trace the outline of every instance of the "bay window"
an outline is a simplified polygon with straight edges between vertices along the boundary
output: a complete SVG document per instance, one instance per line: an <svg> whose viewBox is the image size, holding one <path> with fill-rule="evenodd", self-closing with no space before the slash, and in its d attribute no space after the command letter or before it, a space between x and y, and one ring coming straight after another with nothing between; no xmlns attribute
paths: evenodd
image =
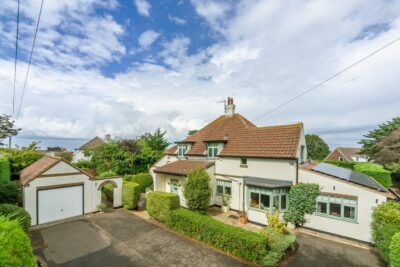
<svg viewBox="0 0 400 267"><path fill-rule="evenodd" d="M284 211L287 209L287 198L288 190L287 188L271 189L264 188L252 186L248 186L248 208L263 211L269 210L271 213L275 210Z"/></svg>

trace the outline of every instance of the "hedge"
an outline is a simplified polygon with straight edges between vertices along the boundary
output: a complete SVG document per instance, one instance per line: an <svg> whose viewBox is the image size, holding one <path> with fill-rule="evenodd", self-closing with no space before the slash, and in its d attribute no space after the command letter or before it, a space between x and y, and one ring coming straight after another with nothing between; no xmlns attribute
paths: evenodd
<svg viewBox="0 0 400 267"><path fill-rule="evenodd" d="M11 174L10 171L10 163L8 159L0 155L0 183L2 183L10 181Z"/></svg>
<svg viewBox="0 0 400 267"><path fill-rule="evenodd" d="M186 209L181 208L176 210L171 211L166 222L167 225L178 232L206 243L214 247L254 263L261 263L268 252L267 237L259 233L252 232L241 228L225 224L205 215L199 214Z"/></svg>
<svg viewBox="0 0 400 267"><path fill-rule="evenodd" d="M267 237L270 250L267 253L263 260L263 266L277 266L280 261L286 254L288 252L294 251L295 247L296 237L292 234L288 232L280 233L275 230L271 228L267 227L261 233Z"/></svg>
<svg viewBox="0 0 400 267"><path fill-rule="evenodd" d="M0 204L8 203L11 204L16 204L18 203L19 195L20 191L17 184L14 182L7 182L5 183L0 183Z"/></svg>
<svg viewBox="0 0 400 267"><path fill-rule="evenodd" d="M166 221L171 211L180 208L180 200L178 195L170 193L162 192L149 192L147 199L147 211L150 216L162 222Z"/></svg>
<svg viewBox="0 0 400 267"><path fill-rule="evenodd" d="M355 162L335 161L323 161L323 162L348 169L363 173L373 178L378 182L384 186L386 188L391 187L392 183L391 172L387 170L381 165L375 163L359 162Z"/></svg>
<svg viewBox="0 0 400 267"><path fill-rule="evenodd" d="M391 243L393 236L398 232L400 232L400 203L393 201L388 201L381 204L376 207L373 212L371 225L372 231L372 236L376 247L378 251L386 262L389 262L389 247Z"/></svg>
<svg viewBox="0 0 400 267"><path fill-rule="evenodd" d="M389 252L390 266L393 267L400 267L400 231L393 236L390 246L390 254Z"/></svg>
<svg viewBox="0 0 400 267"><path fill-rule="evenodd" d="M32 249L30 241L28 237L25 233L20 226L17 221L8 220L6 217L0 215L0 266L37 266L36 260L32 252Z"/></svg>
<svg viewBox="0 0 400 267"><path fill-rule="evenodd" d="M18 221L22 229L26 232L27 232L31 224L31 219L30 215L26 212L24 208L19 207L15 205L9 204L1 204L0 207L0 216L4 216L11 220L15 220Z"/></svg>
<svg viewBox="0 0 400 267"><path fill-rule="evenodd" d="M140 174L132 175L125 175L123 180L135 182L139 184L139 189L140 193L144 193L146 191L146 187L147 188L153 189L153 180L152 176L148 173L138 173Z"/></svg>
<svg viewBox="0 0 400 267"><path fill-rule="evenodd" d="M137 183L126 181L123 182L122 191L122 197L123 207L129 209L135 209L137 205L137 202L139 198L139 186Z"/></svg>

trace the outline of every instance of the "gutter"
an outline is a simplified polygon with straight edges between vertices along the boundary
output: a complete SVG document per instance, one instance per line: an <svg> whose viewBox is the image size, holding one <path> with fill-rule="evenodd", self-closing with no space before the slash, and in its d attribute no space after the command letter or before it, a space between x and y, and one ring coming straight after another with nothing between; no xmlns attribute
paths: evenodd
<svg viewBox="0 0 400 267"><path fill-rule="evenodd" d="M300 183L299 182L299 161L297 157L296 159L296 184Z"/></svg>

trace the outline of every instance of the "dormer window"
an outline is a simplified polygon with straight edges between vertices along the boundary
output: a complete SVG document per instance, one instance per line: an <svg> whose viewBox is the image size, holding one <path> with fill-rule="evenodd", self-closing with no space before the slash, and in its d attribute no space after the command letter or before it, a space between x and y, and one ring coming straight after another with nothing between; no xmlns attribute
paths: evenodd
<svg viewBox="0 0 400 267"><path fill-rule="evenodd" d="M209 158L213 158L217 157L218 153L218 144L208 144L207 151L207 155Z"/></svg>
<svg viewBox="0 0 400 267"><path fill-rule="evenodd" d="M185 154L187 149L187 145L183 144L179 144L178 147L178 155L179 157L183 157Z"/></svg>

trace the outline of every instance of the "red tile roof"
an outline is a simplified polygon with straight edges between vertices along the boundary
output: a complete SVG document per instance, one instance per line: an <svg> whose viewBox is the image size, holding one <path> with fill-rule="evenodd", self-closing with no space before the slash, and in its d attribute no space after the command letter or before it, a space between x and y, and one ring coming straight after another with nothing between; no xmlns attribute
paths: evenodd
<svg viewBox="0 0 400 267"><path fill-rule="evenodd" d="M105 143L102 139L97 136L96 137L90 140L86 143L82 145L82 146L77 149L79 150L83 150L94 149Z"/></svg>
<svg viewBox="0 0 400 267"><path fill-rule="evenodd" d="M27 167L21 171L20 176L20 181L22 185L23 185L29 182L53 166L54 166L59 162L61 161L61 158L57 158L49 156L45 156L43 157Z"/></svg>
<svg viewBox="0 0 400 267"><path fill-rule="evenodd" d="M205 155L207 142L215 141L224 142L225 145L219 156L237 156L279 158L295 158L299 143L302 129L302 123L287 125L264 127L258 127L239 114L235 114L230 117L221 116L192 135L183 140L182 142L193 142L190 149L186 155ZM177 149L175 145L164 153L168 155L175 154Z"/></svg>
<svg viewBox="0 0 400 267"><path fill-rule="evenodd" d="M177 175L187 175L193 171L197 169L204 168L206 169L214 165L215 163L211 161L195 160L180 160L173 162L157 168L153 172L160 173L170 174Z"/></svg>

